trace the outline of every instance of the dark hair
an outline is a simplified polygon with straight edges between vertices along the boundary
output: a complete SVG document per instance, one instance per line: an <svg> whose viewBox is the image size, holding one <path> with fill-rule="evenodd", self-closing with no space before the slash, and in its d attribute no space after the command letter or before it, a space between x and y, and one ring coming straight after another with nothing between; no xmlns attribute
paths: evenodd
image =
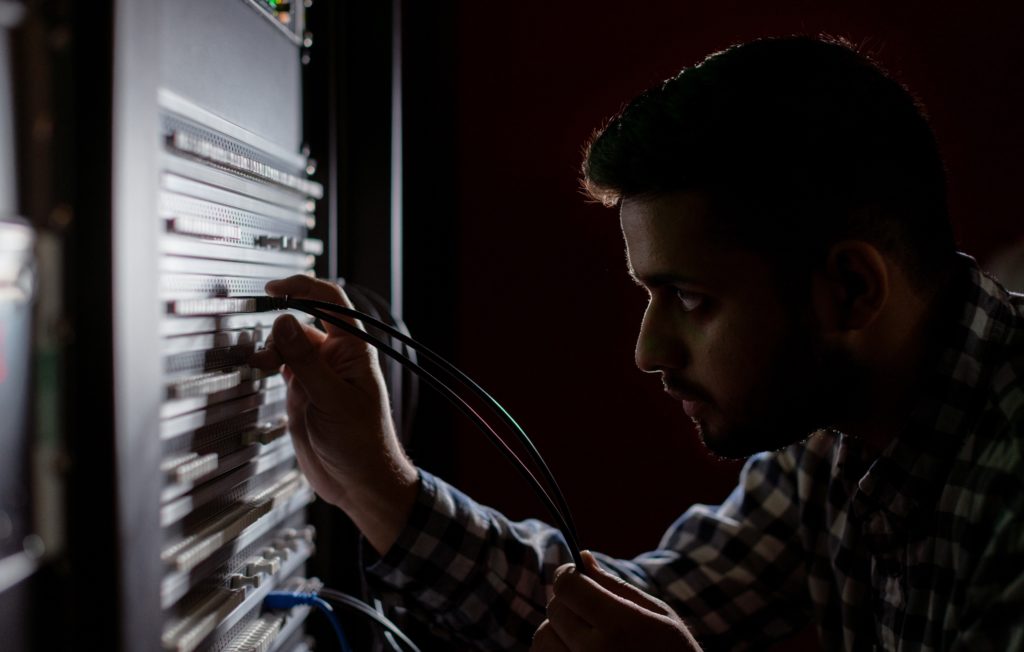
<svg viewBox="0 0 1024 652"><path fill-rule="evenodd" d="M722 229L750 245L791 258L811 259L840 238L859 237L874 243L895 259L919 285L924 286L947 264L956 248L947 209L945 172L932 131L919 104L905 88L845 42L827 38L789 37L759 40L720 51L637 97L590 140L585 154L583 183L590 196L610 206L627 197L691 190L704 191L710 196Z"/></svg>

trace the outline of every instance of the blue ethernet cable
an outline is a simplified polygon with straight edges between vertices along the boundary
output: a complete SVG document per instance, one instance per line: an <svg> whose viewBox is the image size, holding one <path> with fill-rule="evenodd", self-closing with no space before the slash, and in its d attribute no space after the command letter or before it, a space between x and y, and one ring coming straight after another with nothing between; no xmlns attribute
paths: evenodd
<svg viewBox="0 0 1024 652"><path fill-rule="evenodd" d="M265 608L272 610L283 610L302 605L317 607L329 620L337 636L342 652L353 652L346 638L332 606L325 600L314 593L289 592L285 591L272 591L264 599L263 604Z"/></svg>

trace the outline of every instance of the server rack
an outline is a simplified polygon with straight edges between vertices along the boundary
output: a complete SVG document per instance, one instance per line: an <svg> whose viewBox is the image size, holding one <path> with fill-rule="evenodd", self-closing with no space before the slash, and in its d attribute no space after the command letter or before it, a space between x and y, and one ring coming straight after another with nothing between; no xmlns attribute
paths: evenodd
<svg viewBox="0 0 1024 652"><path fill-rule="evenodd" d="M116 0L106 3L39 0L30 3L19 49L23 159L29 169L25 206L47 244L41 261L59 305L41 323L36 340L51 339L59 375L47 388L54 419L43 430L59 439L50 456L67 500L43 510L61 525L46 540L49 563L46 580L34 593L38 619L33 646L40 649L207 650L303 650L306 608L266 613L260 604L268 591L281 588L309 590L320 585L306 568L318 540L307 509L315 496L297 469L289 438L282 378L248 369L244 360L263 343L276 314L258 313L242 297L261 293L267 279L335 270L346 227L338 228L339 170L345 149L337 128L303 127L312 114L327 123L345 117L308 111L310 55L316 27L305 22L310 3L275 0ZM327 34L338 36L341 15L333 1L324 11ZM344 91L334 64L319 66L324 86ZM389 266L396 239L362 257ZM320 172L310 150L325 152ZM389 187L389 175L373 184Z"/></svg>
<svg viewBox="0 0 1024 652"><path fill-rule="evenodd" d="M265 614L261 600L271 588L316 589L303 568L315 541L304 510L314 496L296 467L287 434L283 383L278 375L263 377L244 365L248 354L261 345L275 315L257 314L237 296L259 294L268 279L311 271L320 242L306 237L323 187L307 178L308 162L302 151L301 62L304 34L303 5L265 2L192 0L172 3L115 3L113 67L113 296L114 412L119 542L122 598L120 641L126 649L204 650L293 649L301 646L301 624L307 609ZM160 509L152 513L154 492Z"/></svg>
<svg viewBox="0 0 1024 652"><path fill-rule="evenodd" d="M192 652L209 639L222 638L227 647L214 642L210 649L235 649L240 641L262 648L300 618L276 614L259 617L261 600L272 587L283 585L306 591L320 587L311 580L288 579L305 573L303 565L312 553L314 532L302 513L314 495L295 466L285 411L285 385L279 374L266 376L245 366L246 358L262 344L276 314L253 312L252 299L270 279L312 272L314 256L322 253L322 242L306 237L312 224L313 201L323 196L322 187L303 178L307 161L163 88L158 91L164 149L159 155L160 180L159 295L167 310L160 320L163 385L168 392L160 407L160 471L166 476L161 492L160 527L163 533L161 559L165 566L160 593L165 625L161 637L165 650Z"/></svg>

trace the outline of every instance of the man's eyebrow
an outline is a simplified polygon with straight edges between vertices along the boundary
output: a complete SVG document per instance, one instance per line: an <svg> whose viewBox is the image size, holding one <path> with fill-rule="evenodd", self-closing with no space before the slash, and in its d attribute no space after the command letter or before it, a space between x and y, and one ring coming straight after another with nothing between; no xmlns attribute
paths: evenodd
<svg viewBox="0 0 1024 652"><path fill-rule="evenodd" d="M630 277L634 283L643 287L647 287L651 288L680 283L691 283L695 281L692 278L682 275L671 273L637 274L633 268L629 266L628 271Z"/></svg>

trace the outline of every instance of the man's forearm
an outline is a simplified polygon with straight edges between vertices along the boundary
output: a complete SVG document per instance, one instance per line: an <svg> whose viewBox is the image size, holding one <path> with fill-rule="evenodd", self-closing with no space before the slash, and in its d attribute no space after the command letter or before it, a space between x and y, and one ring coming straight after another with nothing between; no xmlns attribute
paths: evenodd
<svg viewBox="0 0 1024 652"><path fill-rule="evenodd" d="M406 525L419 489L419 475L417 469L405 458L393 462L390 467L371 481L355 483L347 487L338 505L351 519L378 554L385 555L395 542Z"/></svg>

